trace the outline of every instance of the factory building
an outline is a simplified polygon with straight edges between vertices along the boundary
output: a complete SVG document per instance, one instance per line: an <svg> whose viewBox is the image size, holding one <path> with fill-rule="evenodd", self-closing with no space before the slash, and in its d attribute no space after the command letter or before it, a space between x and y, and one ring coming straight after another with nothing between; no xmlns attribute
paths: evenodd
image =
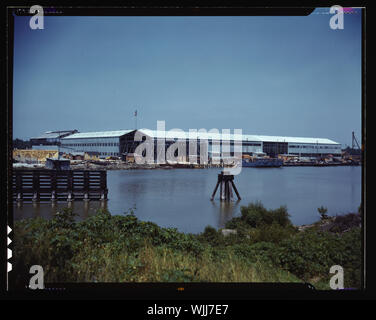
<svg viewBox="0 0 376 320"><path fill-rule="evenodd" d="M262 141L263 148L263 152L273 157L279 154L286 154L299 156L304 157L315 157L328 155L330 154L337 157L341 156L341 144L340 144L329 139L323 138L282 137L280 136L264 136L260 135L256 136Z"/></svg>
<svg viewBox="0 0 376 320"><path fill-rule="evenodd" d="M61 138L71 135L78 132L78 130L63 130L59 131L49 131L45 132L39 136L30 138L31 146L32 144L32 149L39 150L57 150Z"/></svg>
<svg viewBox="0 0 376 320"><path fill-rule="evenodd" d="M188 161L189 149L196 144L195 151L199 157L202 148L206 146L202 142L207 140L207 152L209 158L222 157L224 150L224 145L228 145L231 157L236 150L235 145L241 142L243 154L259 154L263 153L276 158L278 154L295 155L302 157L319 157L328 155L341 156L341 145L331 140L323 138L307 138L253 135L222 134L217 132L208 132L160 131L145 129L139 130L128 130L76 133L61 138L61 152L69 153L76 152L97 152L100 158L104 158L110 156L121 156L125 154L132 154L141 143L150 143L154 149L154 159L156 160L159 152L166 152L171 145L178 141L185 142L186 152L186 156L184 161ZM158 146L160 142L165 142L165 149L161 150Z"/></svg>
<svg viewBox="0 0 376 320"><path fill-rule="evenodd" d="M118 131L87 132L85 133L75 133L71 135L65 137L61 139L61 143L60 152L66 153L81 152L94 153L94 152L98 154L100 158L104 158L110 156L121 156L122 150L123 150L120 146L120 139L135 130L120 130Z"/></svg>

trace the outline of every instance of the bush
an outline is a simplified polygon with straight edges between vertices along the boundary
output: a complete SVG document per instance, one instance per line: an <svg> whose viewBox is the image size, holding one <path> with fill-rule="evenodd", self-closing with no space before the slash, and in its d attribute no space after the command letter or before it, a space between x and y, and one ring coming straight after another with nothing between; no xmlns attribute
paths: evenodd
<svg viewBox="0 0 376 320"><path fill-rule="evenodd" d="M292 224L289 218L291 216L288 214L287 207L285 206L281 206L280 208L273 210L269 210L270 214L272 218L272 223L275 223L282 227L287 227L292 225Z"/></svg>
<svg viewBox="0 0 376 320"><path fill-rule="evenodd" d="M225 224L225 228L229 229L233 229L237 230L237 236L236 238L242 241L243 238L248 234L249 228L250 228L248 224L239 217L235 217L230 220ZM226 243L228 243L230 239L230 237L233 238L231 235L227 237L226 238Z"/></svg>
<svg viewBox="0 0 376 320"><path fill-rule="evenodd" d="M173 228L162 228L151 222L140 221L133 213L123 216L113 216L106 210L99 210L96 215L77 223L73 210L63 209L49 221L39 218L28 219L15 222L14 233L14 253L13 264L16 283L23 288L28 283L30 266L35 264L43 266L47 282L95 281L98 277L104 281L193 281L198 277L204 281L208 279L224 281L238 280L256 281L258 279L290 279L290 273L306 281L317 278L324 284L329 282L329 270L332 265L341 265L345 272L345 286L359 288L361 281L361 245L360 216L353 214L334 218L333 226L345 232L336 234L314 228L299 232L290 222L286 208L282 207L275 210L267 210L259 202L241 208L241 217L232 219L225 225L236 229L238 233L224 237L221 232L209 226L200 235L184 234Z"/></svg>
<svg viewBox="0 0 376 320"><path fill-rule="evenodd" d="M78 214L75 214L71 208L62 208L61 210L57 212L53 215L53 219L50 222L52 227L61 228L69 228L73 226L75 222L75 218Z"/></svg>
<svg viewBox="0 0 376 320"><path fill-rule="evenodd" d="M247 206L242 206L241 209L241 219L249 226L255 228L263 224L271 224L272 222L272 218L269 213L267 209L265 209L263 205L260 203L252 203Z"/></svg>
<svg viewBox="0 0 376 320"><path fill-rule="evenodd" d="M334 265L339 265L343 267L345 271L345 285L348 287L360 287L361 244L361 237L360 228L356 228L351 231L342 235L328 233L315 230L309 230L302 232L291 238L281 242L275 253L275 263L301 278L307 281L315 276L328 277L330 267Z"/></svg>
<svg viewBox="0 0 376 320"><path fill-rule="evenodd" d="M23 220L15 223L15 227L14 232L15 236L14 241L14 269L21 272L15 271L15 274L24 274L24 270L28 273L30 266L35 265L39 265L43 266L45 274L49 274L52 282L57 280L66 281L69 277L72 271L72 266L70 261L81 244L78 240L76 230L75 215L71 209L66 208L58 212L50 221L39 218ZM14 280L19 284L25 280L20 277Z"/></svg>
<svg viewBox="0 0 376 320"><path fill-rule="evenodd" d="M210 226L208 226L203 230L205 231L198 236L198 237L200 240L205 242L214 246L216 246L220 245L224 243L224 238L220 231L218 231L214 228Z"/></svg>
<svg viewBox="0 0 376 320"><path fill-rule="evenodd" d="M247 206L241 206L241 217L234 218L227 223L225 227L231 228L246 227L257 228L264 225L271 225L275 223L283 227L291 225L288 212L286 207L282 206L280 208L273 210L268 210L259 202L251 203Z"/></svg>
<svg viewBox="0 0 376 320"><path fill-rule="evenodd" d="M329 231L336 232L342 232L349 229L356 227L360 227L361 225L361 218L360 214L357 214L351 213L346 215L336 216L333 222L333 227L329 229L331 230Z"/></svg>
<svg viewBox="0 0 376 320"><path fill-rule="evenodd" d="M235 254L240 257L244 258L254 263L257 262L265 262L269 264L275 264L275 252L277 248L275 244L267 242L260 242L252 245L246 244L239 244L232 247Z"/></svg>
<svg viewBox="0 0 376 320"><path fill-rule="evenodd" d="M263 225L258 228L252 228L249 232L250 241L253 243L262 242L268 242L278 244L283 240L289 238L298 232L296 228L292 226L288 226L284 227L274 221L271 225Z"/></svg>

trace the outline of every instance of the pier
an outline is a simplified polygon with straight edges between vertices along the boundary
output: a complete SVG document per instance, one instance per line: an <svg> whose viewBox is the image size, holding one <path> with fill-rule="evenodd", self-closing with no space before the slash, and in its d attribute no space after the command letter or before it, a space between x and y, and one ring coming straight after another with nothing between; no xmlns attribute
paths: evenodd
<svg viewBox="0 0 376 320"><path fill-rule="evenodd" d="M84 170L13 170L13 202L32 201L32 202L53 201L73 201L82 200L86 201L93 200L107 200L108 189L107 188L107 172L103 170L94 171Z"/></svg>

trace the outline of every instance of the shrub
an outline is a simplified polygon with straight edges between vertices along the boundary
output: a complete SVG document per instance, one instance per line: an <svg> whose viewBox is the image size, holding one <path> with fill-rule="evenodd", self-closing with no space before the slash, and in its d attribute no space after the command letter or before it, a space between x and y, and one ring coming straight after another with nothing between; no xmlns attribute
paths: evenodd
<svg viewBox="0 0 376 320"><path fill-rule="evenodd" d="M223 244L224 240L223 238L224 238L220 231L218 231L214 228L210 226L207 226L204 230L198 237L201 240L214 246L219 246L217 245Z"/></svg>
<svg viewBox="0 0 376 320"><path fill-rule="evenodd" d="M328 277L330 267L334 265L341 265L345 271L345 285L348 287L360 287L361 245L361 239L360 228L356 228L342 235L327 233L329 232L321 232L313 229L304 231L289 239L282 241L275 253L275 263L301 278L307 281L315 276Z"/></svg>
<svg viewBox="0 0 376 320"><path fill-rule="evenodd" d="M263 225L258 228L252 228L249 232L250 241L253 243L262 242L268 242L278 244L283 240L289 238L298 232L296 228L292 226L288 226L284 227L274 221L271 225Z"/></svg>
<svg viewBox="0 0 376 320"><path fill-rule="evenodd" d="M242 216L229 221L226 227L236 227L237 233L225 237L217 230L209 226L199 235L180 233L176 228L162 228L151 222L140 221L134 214L122 216L113 216L106 210L99 210L96 215L79 222L75 221L75 215L71 209L63 209L49 221L39 218L28 219L15 222L14 233L14 255L13 259L16 281L22 288L29 281L29 267L34 264L43 265L47 282L82 281L93 281L98 278L104 281L193 281L197 279L225 281L255 281L259 279L291 279L291 273L306 281L319 277L322 284L329 283L329 270L332 265L341 265L345 272L345 286L359 288L361 279L361 235L359 225L361 216L353 214L334 218L334 226L347 232L335 234L314 228L299 232L291 225L286 208L282 207L275 210L267 210L259 202L242 208Z"/></svg>
<svg viewBox="0 0 376 320"><path fill-rule="evenodd" d="M242 206L241 209L241 219L249 226L255 228L263 224L270 224L272 223L272 219L267 209L265 209L263 205L259 202L255 203L252 203L247 206Z"/></svg>
<svg viewBox="0 0 376 320"><path fill-rule="evenodd" d="M75 218L78 214L75 214L71 208L63 208L54 214L52 219L50 222L52 227L61 228L69 228L73 226L75 222Z"/></svg>
<svg viewBox="0 0 376 320"><path fill-rule="evenodd" d="M249 229L249 225L243 220L239 217L235 217L225 223L225 228L230 229L235 229L237 230L239 235L243 235L246 234L248 229Z"/></svg>
<svg viewBox="0 0 376 320"><path fill-rule="evenodd" d="M257 228L264 225L271 225L275 223L283 227L291 225L291 222L289 218L289 215L285 206L281 206L280 208L273 210L268 210L259 202L251 203L247 206L241 206L241 217L234 218L227 223L226 227L232 228L245 227Z"/></svg>
<svg viewBox="0 0 376 320"><path fill-rule="evenodd" d="M276 259L277 254L276 253L278 246L272 243L268 242L259 242L253 245L245 244L238 244L233 246L232 249L236 256L252 263L260 263L266 267L274 267L278 266L278 262Z"/></svg>
<svg viewBox="0 0 376 320"><path fill-rule="evenodd" d="M292 224L289 218L291 216L288 214L287 207L285 206L281 206L281 207L274 210L269 210L270 214L272 218L272 224L275 223L282 227L284 227L291 226Z"/></svg>
<svg viewBox="0 0 376 320"><path fill-rule="evenodd" d="M335 232L342 232L349 229L356 227L360 227L361 225L361 218L360 214L357 214L351 213L346 215L336 216L333 222L333 226L330 230L330 231Z"/></svg>

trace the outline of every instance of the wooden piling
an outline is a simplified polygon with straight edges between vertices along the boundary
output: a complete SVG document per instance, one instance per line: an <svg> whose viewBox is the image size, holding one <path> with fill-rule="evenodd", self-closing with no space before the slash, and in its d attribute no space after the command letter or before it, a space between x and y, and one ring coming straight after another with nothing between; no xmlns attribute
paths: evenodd
<svg viewBox="0 0 376 320"><path fill-rule="evenodd" d="M238 200L241 200L241 198L235 185L232 179L231 182L231 183L234 190L237 196Z"/></svg>
<svg viewBox="0 0 376 320"><path fill-rule="evenodd" d="M214 190L211 197L211 200L213 200L216 192L218 188L218 187L220 184L219 180L218 180Z"/></svg>
<svg viewBox="0 0 376 320"><path fill-rule="evenodd" d="M40 199L40 176L40 172L34 171L33 170L32 179L33 197L32 199L34 202L38 202Z"/></svg>
<svg viewBox="0 0 376 320"><path fill-rule="evenodd" d="M89 175L88 171L84 171L83 174L84 181L83 183L84 201L90 201L89 196Z"/></svg>
<svg viewBox="0 0 376 320"><path fill-rule="evenodd" d="M218 178L217 183L211 197L211 200L213 200L215 195L219 185L220 187L220 200L225 201L231 201L233 198L233 192L232 190L233 188L238 198L238 200L241 200L240 196L237 190L233 181L235 176L231 175L224 174L223 170L219 175L218 173Z"/></svg>
<svg viewBox="0 0 376 320"><path fill-rule="evenodd" d="M23 195L21 189L22 191L22 176L16 172L15 178L16 182L16 189L20 191L18 192L17 193L17 201L20 202L22 201Z"/></svg>
<svg viewBox="0 0 376 320"><path fill-rule="evenodd" d="M73 173L70 169L67 173L67 190L68 192L67 201L72 201L74 200L73 187Z"/></svg>
<svg viewBox="0 0 376 320"><path fill-rule="evenodd" d="M52 202L57 201L56 188L57 190L57 178L56 171L52 171L50 176L51 186L52 191L51 192L51 200Z"/></svg>

